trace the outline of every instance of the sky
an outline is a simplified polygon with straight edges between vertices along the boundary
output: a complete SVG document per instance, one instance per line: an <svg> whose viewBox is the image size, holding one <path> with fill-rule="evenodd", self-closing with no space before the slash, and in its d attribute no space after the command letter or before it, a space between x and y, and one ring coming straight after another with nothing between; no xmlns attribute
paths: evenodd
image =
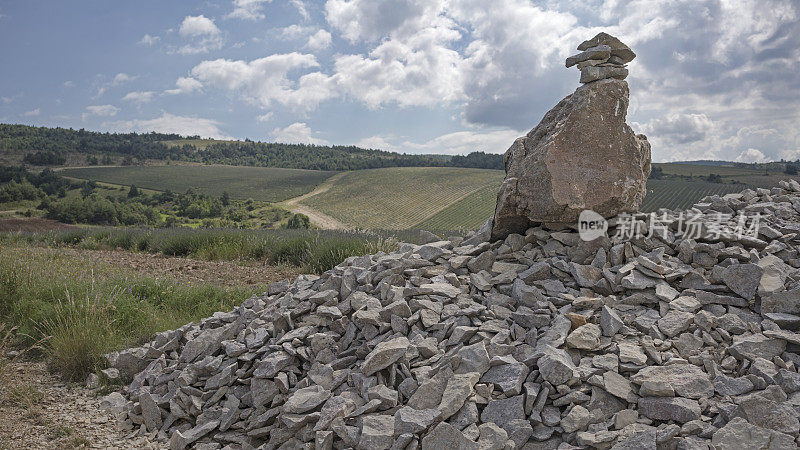
<svg viewBox="0 0 800 450"><path fill-rule="evenodd" d="M0 122L104 131L169 132L213 138L351 145L410 153L465 154L476 150L500 154L537 124L548 110L579 86L579 71L563 66L579 43L603 30L618 37L639 55L629 66L631 97L628 122L651 141L654 161L713 159L751 162L800 158L800 2L796 0L609 0L602 1L454 0L228 0L215 1L1 0L0 11Z"/></svg>

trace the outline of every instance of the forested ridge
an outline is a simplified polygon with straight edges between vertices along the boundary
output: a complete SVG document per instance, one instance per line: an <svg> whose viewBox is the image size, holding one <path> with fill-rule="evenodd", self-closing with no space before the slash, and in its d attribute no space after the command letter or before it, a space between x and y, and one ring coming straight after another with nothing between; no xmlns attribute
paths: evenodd
<svg viewBox="0 0 800 450"><path fill-rule="evenodd" d="M113 163L110 157L122 157L127 164L133 164L145 160L163 160L238 165L322 170L353 170L389 167L447 166L503 169L502 155L474 152L464 156L416 155L369 149L353 146L270 143L247 141L211 141L196 146L199 136L183 137L175 134L151 133L106 133L60 128L35 127L23 125L0 124L0 151L17 151L26 153L24 162L34 165L63 165L67 154L85 155L87 164Z"/></svg>

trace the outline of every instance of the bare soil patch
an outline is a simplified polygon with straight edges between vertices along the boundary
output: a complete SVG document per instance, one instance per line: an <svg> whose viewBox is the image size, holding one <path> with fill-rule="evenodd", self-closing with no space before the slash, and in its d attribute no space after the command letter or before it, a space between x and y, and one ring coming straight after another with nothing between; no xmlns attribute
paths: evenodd
<svg viewBox="0 0 800 450"><path fill-rule="evenodd" d="M40 218L0 218L0 232L37 232L58 230L71 228L75 228L75 226L58 222L53 220Z"/></svg>
<svg viewBox="0 0 800 450"><path fill-rule="evenodd" d="M166 256L161 254L138 253L119 250L88 250L72 248L61 248L70 256L89 259L98 264L104 264L117 269L128 270L154 278L171 278L183 283L209 283L229 287L263 285L289 278L294 278L300 273L298 268L287 266L277 266L258 261L203 261L187 258Z"/></svg>

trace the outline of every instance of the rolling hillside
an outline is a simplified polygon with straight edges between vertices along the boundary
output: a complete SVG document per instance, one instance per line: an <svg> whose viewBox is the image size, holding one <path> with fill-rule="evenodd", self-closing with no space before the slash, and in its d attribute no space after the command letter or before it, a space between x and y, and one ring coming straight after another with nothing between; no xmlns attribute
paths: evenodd
<svg viewBox="0 0 800 450"><path fill-rule="evenodd" d="M502 171L480 169L438 168L399 168L367 170L350 172L336 181L330 189L318 195L305 199L301 203L358 228L387 229L399 229L412 228L432 217L451 205L490 187L496 190L504 176ZM464 219L457 214L451 221L439 221L446 230L469 226L453 219ZM481 212L475 211L476 216L482 216L481 222L486 219ZM483 203L479 200L475 200L479 206ZM468 225L474 225L474 218Z"/></svg>
<svg viewBox="0 0 800 450"><path fill-rule="evenodd" d="M306 193L335 173L330 171L255 167L230 166L166 165L164 166L137 166L64 169L58 172L64 176L82 179L88 179L121 185L130 185L164 191L183 192L192 187L202 193L218 196L227 191L232 198L258 200L272 202L280 202Z"/></svg>
<svg viewBox="0 0 800 450"><path fill-rule="evenodd" d="M335 172L232 166L196 166L172 165L69 169L60 172L68 176L125 185L135 184L140 187L181 192L191 187L208 194L217 195L226 190L233 198L245 198L282 203L285 208L308 215L319 227L397 230L420 228L432 230L467 230L477 228L494 212L497 190L504 176L503 171L496 170L443 167L398 167L342 172L331 178ZM763 169L733 166L670 163L654 165L663 169L663 179L648 179L648 192L641 209L647 213L662 208L679 209L688 207L707 195L722 195L750 188L774 186L789 175L777 171L765 174ZM724 182L711 182L704 179L713 173L720 175Z"/></svg>

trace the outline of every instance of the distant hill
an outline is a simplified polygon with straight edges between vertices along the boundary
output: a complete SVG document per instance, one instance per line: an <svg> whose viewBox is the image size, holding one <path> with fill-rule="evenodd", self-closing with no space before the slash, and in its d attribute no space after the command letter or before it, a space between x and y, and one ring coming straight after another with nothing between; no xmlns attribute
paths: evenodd
<svg viewBox="0 0 800 450"><path fill-rule="evenodd" d="M503 165L502 155L474 152L465 156L427 155L406 154L349 146L331 146L240 141L201 139L197 136L184 137L176 134L150 133L106 133L60 128L35 127L23 125L0 124L0 150L6 157L6 162L25 163L38 166L77 165L131 165L150 160L167 161L180 161L232 165L339 171L391 167L440 167L444 166L501 169Z"/></svg>

